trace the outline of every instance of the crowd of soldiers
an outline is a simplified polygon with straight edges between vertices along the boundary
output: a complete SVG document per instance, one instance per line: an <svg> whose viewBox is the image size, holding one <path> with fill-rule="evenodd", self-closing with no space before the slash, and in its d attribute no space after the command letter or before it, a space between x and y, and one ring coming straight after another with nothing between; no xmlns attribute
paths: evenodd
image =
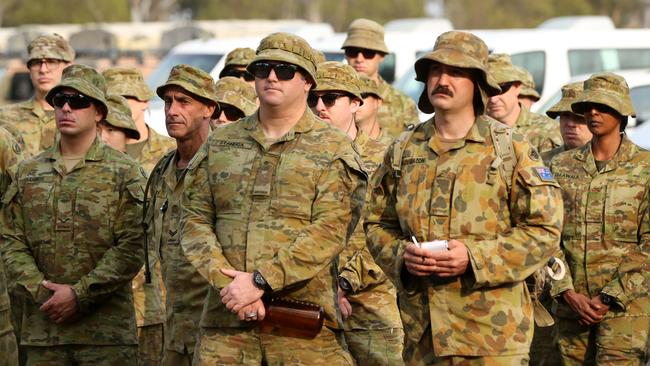
<svg viewBox="0 0 650 366"><path fill-rule="evenodd" d="M562 88L562 99L543 116L529 110L539 97L529 72L513 65L508 54L489 54L485 42L468 32L452 31L439 35L432 50L415 62L416 79L426 85L416 107L435 116L420 124L415 103L383 80L377 70L388 50L381 24L359 18L350 24L343 48L347 62L327 61L302 38L285 32L267 35L256 49L233 49L216 83L208 73L188 65L176 65L155 92L165 103L166 138L149 127L144 116L153 95L137 69L111 68L101 72L74 62L75 52L59 35L40 35L29 44L27 64L36 93L30 101L0 108L0 238L0 365L492 365L640 365L647 359L650 327L650 155L625 137L626 121L635 114L626 80L613 73L600 73ZM278 329L261 327L278 298L318 307L325 320L312 337L290 336Z"/></svg>

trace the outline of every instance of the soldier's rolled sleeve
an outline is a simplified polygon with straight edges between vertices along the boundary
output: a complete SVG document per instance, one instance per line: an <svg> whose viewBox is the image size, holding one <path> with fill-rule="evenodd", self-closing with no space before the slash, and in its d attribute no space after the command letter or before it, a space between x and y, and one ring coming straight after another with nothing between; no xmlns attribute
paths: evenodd
<svg viewBox="0 0 650 366"><path fill-rule="evenodd" d="M224 256L221 246L214 231L216 214L213 202L208 175L208 159L197 157L186 173L185 180L185 188L182 200L182 215L180 224L181 232L181 245L183 252L188 260L207 281L216 289L220 289L228 285L233 279L221 273L220 268L235 269Z"/></svg>
<svg viewBox="0 0 650 366"><path fill-rule="evenodd" d="M263 276L274 291L311 279L333 261L338 254L343 250L356 225L359 220L367 185L367 178L357 162L349 157L342 156L334 160L328 169L323 172L318 181L316 190L317 194L312 204L312 222L304 228L293 243L280 249L273 259L256 268Z"/></svg>
<svg viewBox="0 0 650 366"><path fill-rule="evenodd" d="M527 144L515 145L515 150L519 149L516 181L511 193L510 206L512 229L508 232L498 234L496 240L481 240L479 245L467 245L472 273L463 277L464 285L470 288L491 287L524 280L547 262L550 257L558 251L563 215L563 202L559 186L553 178L540 177L538 169L546 169L540 159L533 160L529 157L531 146Z"/></svg>
<svg viewBox="0 0 650 366"><path fill-rule="evenodd" d="M122 184L119 201L117 205L116 218L113 228L114 245L104 253L93 269L72 286L83 312L85 307L89 307L122 287L134 277L143 264L143 251L144 235L141 224L144 194L146 179L142 170L138 166L134 165L124 172L125 176Z"/></svg>
<svg viewBox="0 0 650 366"><path fill-rule="evenodd" d="M368 250L365 246L361 249L355 252L353 256L344 264L339 276L344 278L351 284L352 292L356 293L369 287L377 285L386 281L387 279L381 268L376 264Z"/></svg>

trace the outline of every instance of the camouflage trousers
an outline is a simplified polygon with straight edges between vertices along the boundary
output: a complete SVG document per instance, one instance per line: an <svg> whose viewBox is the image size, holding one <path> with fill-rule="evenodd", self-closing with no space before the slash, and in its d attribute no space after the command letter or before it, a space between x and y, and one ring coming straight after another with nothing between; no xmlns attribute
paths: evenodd
<svg viewBox="0 0 650 366"><path fill-rule="evenodd" d="M577 320L560 318L558 322L559 344L562 362L565 366L582 365L609 365L614 364L623 366L630 365L641 365L648 359L648 350L650 327L650 316L638 316L636 317L624 317L606 318L598 324L590 326L580 325Z"/></svg>
<svg viewBox="0 0 650 366"><path fill-rule="evenodd" d="M0 366L14 366L19 364L18 349L16 339L11 324L11 311L8 309L0 311Z"/></svg>
<svg viewBox="0 0 650 366"><path fill-rule="evenodd" d="M296 338L278 336L271 334L262 334L255 328L251 329L233 328L201 328L199 341L196 346L193 366L214 365L263 365L273 366L277 365L344 366L354 365L352 358L346 349L344 338L342 332L335 332L324 326L321 331L314 339L308 340Z"/></svg>
<svg viewBox="0 0 650 366"><path fill-rule="evenodd" d="M347 330L344 332L347 345L352 356L359 365L405 365L402 357L404 338L404 331L400 328L391 328L383 330Z"/></svg>
<svg viewBox="0 0 650 366"><path fill-rule="evenodd" d="M86 345L62 345L60 346L24 346L26 353L28 366L135 366L138 364L137 355L137 346L133 345L106 346Z"/></svg>
<svg viewBox="0 0 650 366"><path fill-rule="evenodd" d="M163 366L191 366L194 355L194 353L187 352L185 353L181 353L171 350L165 350L164 353L162 363Z"/></svg>
<svg viewBox="0 0 650 366"><path fill-rule="evenodd" d="M138 342L138 357L140 362L139 366L158 366L162 364L164 342L163 335L163 324L156 324L152 325L149 325L137 328Z"/></svg>
<svg viewBox="0 0 650 366"><path fill-rule="evenodd" d="M454 356L436 357L433 348L433 343L430 325L424 332L423 336L418 344L413 344L407 341L404 348L404 360L407 365L412 366L507 366L529 366L529 354L501 356Z"/></svg>
<svg viewBox="0 0 650 366"><path fill-rule="evenodd" d="M561 365L559 350L557 346L557 319L556 324L546 327L539 327L535 325L533 338L530 349L530 366L550 366ZM547 311L551 314L553 314L553 305L554 301L547 289L540 297L540 301Z"/></svg>

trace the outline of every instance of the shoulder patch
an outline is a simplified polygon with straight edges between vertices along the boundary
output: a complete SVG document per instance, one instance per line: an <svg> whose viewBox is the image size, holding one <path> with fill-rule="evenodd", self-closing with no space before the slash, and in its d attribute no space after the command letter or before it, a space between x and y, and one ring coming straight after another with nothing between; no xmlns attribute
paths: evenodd
<svg viewBox="0 0 650 366"><path fill-rule="evenodd" d="M554 181L554 177L551 171L548 167L535 167L533 168L541 180L546 182L550 182Z"/></svg>

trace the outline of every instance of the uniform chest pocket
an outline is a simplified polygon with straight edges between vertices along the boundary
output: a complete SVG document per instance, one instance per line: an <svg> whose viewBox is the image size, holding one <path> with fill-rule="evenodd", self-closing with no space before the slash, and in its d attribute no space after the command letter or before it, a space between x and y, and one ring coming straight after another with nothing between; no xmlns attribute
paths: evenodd
<svg viewBox="0 0 650 366"><path fill-rule="evenodd" d="M54 184L52 178L48 179L41 179L25 183L22 193L22 213L24 225L24 233L26 238L35 257L39 263L39 267L48 273L48 265L52 261L41 261L41 258L51 258L55 250L52 240L52 224L54 223L53 210L53 200Z"/></svg>
<svg viewBox="0 0 650 366"><path fill-rule="evenodd" d="M414 218L419 217L414 221L423 221L429 214L429 201L431 188L431 182L426 181L429 168L424 158L405 158L402 163L400 177L396 189L396 194L397 198L396 209L399 217L409 217ZM410 227L416 223L412 222L410 225L404 224ZM411 229L417 230L415 227Z"/></svg>
<svg viewBox="0 0 650 366"><path fill-rule="evenodd" d="M641 182L632 180L618 180L608 186L608 193L606 198L604 222L606 227L605 234L611 234L616 241L631 242L638 242L638 222L639 208L642 200L648 198L644 197L645 187Z"/></svg>
<svg viewBox="0 0 650 366"><path fill-rule="evenodd" d="M271 206L275 213L280 216L296 218L303 220L311 220L312 206L317 194L317 180L321 174L328 174L322 170L319 164L301 155L294 153L286 153L281 156L275 172L275 178L273 179L273 188L269 187L272 198ZM256 184L257 189L262 194L263 184Z"/></svg>
<svg viewBox="0 0 650 366"><path fill-rule="evenodd" d="M100 256L111 246L113 241L112 232L112 227L116 219L115 216L119 208L119 194L116 189L112 184L100 184L96 183L81 186L75 191L75 195L73 199L74 241L80 243L86 243L88 251L94 257Z"/></svg>
<svg viewBox="0 0 650 366"><path fill-rule="evenodd" d="M221 147L222 151L211 155L210 162L209 180L211 184L204 189L214 189L213 196L215 200L217 215L226 214L240 213L242 209L242 201L247 191L252 174L251 168L257 152L245 146L240 148L231 148Z"/></svg>

